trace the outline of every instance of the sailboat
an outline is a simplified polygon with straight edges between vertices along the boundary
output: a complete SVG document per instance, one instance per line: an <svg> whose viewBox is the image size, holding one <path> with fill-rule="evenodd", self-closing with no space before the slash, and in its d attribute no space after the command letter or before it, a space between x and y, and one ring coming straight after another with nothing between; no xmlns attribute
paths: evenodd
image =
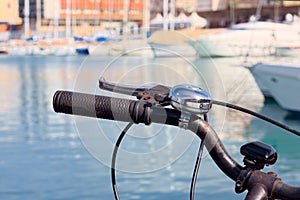
<svg viewBox="0 0 300 200"><path fill-rule="evenodd" d="M54 21L54 25L51 25L53 30L51 31L51 35L47 37L39 37L34 47L33 52L34 55L47 55L66 56L75 54L75 49L71 42L71 14L70 10L71 4L71 0L60 1L44 0L44 6L47 6L49 10L49 14ZM65 15L66 21L65 34L63 35L59 30L59 22L61 15L60 10L65 8L66 12L66 17ZM37 19L36 24L37 30L42 27L41 22L41 0L37 0L36 5L37 15Z"/></svg>
<svg viewBox="0 0 300 200"><path fill-rule="evenodd" d="M107 30L98 31L94 36L95 39L97 39L97 43L92 44L88 47L90 56L91 55L97 56L102 55L114 56L119 55L142 56L153 56L148 52L152 53L146 42L146 35L149 29L148 26L148 22L150 14L149 6L150 2L149 0L144 0L138 4L140 8L134 8L136 2L128 0L123 1L119 1L122 3L114 5L114 8L118 7L119 9L123 9L123 16L122 23L116 24L111 23L107 26ZM131 9L141 9L140 6L144 6L142 11L144 16L143 21L144 29L141 29L141 34L138 33L138 26L137 22L131 21L132 14L130 12ZM121 24L123 24L122 31L123 29L123 33L121 36L120 32L116 31L121 29ZM111 15L110 18L114 18ZM113 27L116 30L112 30ZM141 10L138 11L141 12ZM132 32L129 31L132 30Z"/></svg>

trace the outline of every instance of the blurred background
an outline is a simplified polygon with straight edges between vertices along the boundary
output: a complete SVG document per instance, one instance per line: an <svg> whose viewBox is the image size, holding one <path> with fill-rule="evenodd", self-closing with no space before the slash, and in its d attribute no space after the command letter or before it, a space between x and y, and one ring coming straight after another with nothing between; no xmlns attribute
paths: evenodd
<svg viewBox="0 0 300 200"><path fill-rule="evenodd" d="M107 80L121 84L144 85L156 83L172 86L182 83L188 83L204 88L216 99L234 103L265 115L300 131L300 79L299 55L300 51L300 26L298 17L300 5L299 1L257 0L253 1L237 0L109 0L1 0L0 5L0 171L0 198L8 200L21 199L113 199L109 166L112 153L112 147L126 123L56 114L52 107L52 98L55 90L69 90L104 95L114 95L98 89L98 78L103 75ZM118 185L121 199L188 199L190 182L200 141L190 132L166 126L153 125L149 126L135 125L121 144L122 150L137 156L133 159L122 155L118 156L117 166L126 166L117 171ZM279 156L276 164L263 170L275 171L282 180L296 186L300 184L299 142L297 137L281 129L246 114L214 106L209 115L209 122L215 129L230 154L241 164L243 159L239 152L240 146L248 142L258 140L273 146L277 151ZM234 183L219 170L206 151L201 165L196 190L196 197L207 199L243 199L245 194L235 195ZM156 156L144 158L146 154Z"/></svg>

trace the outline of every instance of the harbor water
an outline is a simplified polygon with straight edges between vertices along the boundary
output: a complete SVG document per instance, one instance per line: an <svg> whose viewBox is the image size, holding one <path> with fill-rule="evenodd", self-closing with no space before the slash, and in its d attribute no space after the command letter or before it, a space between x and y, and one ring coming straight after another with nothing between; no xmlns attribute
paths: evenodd
<svg viewBox="0 0 300 200"><path fill-rule="evenodd" d="M70 56L66 57L44 56L0 56L0 62L0 172L0 199L11 200L21 199L58 200L80 200L113 199L109 167L113 145L126 123L72 116L54 113L52 106L52 96L56 90L71 90L102 95L116 95L111 93L102 91L98 88L98 80L101 75L108 80L122 84L145 85L158 83L170 86L182 83L197 85L209 91L213 98L234 103L261 113L300 131L300 116L292 116L281 108L272 100L265 101L248 69L242 66L243 58L160 58L122 56L118 57L92 57ZM135 125L128 133L121 145L117 160L117 177L120 199L171 199L178 200L189 199L189 188L199 144L199 140L190 131L154 124L150 126ZM230 154L241 164L243 158L239 152L240 146L248 142L259 140L271 145L276 149L279 155L277 163L263 170L268 171L275 171L281 179L292 185L300 186L300 158L299 149L300 139L281 129L248 115L216 106L213 106L209 119L210 124L215 128ZM245 194L234 194L234 183L219 170L206 151L201 165L197 182L196 195L200 199L243 199Z"/></svg>

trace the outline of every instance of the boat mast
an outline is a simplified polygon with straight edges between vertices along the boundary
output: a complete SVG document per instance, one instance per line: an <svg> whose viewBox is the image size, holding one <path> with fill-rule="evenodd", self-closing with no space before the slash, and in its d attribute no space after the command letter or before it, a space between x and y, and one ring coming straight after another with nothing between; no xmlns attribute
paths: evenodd
<svg viewBox="0 0 300 200"><path fill-rule="evenodd" d="M25 38L29 37L31 36L30 29L30 18L29 20L30 14L30 0L25 0L24 5L24 32Z"/></svg>
<svg viewBox="0 0 300 200"><path fill-rule="evenodd" d="M110 25L109 30L111 31L112 30L112 26L111 26L113 21L112 16L113 18L113 3L112 5L113 1L109 0L109 5L108 3L109 8L108 6L109 16L108 14L109 18L109 23Z"/></svg>
<svg viewBox="0 0 300 200"><path fill-rule="evenodd" d="M71 4L71 0L66 0L66 5L67 3L66 8L66 38L70 38L71 36L71 10L70 8Z"/></svg>
<svg viewBox="0 0 300 200"><path fill-rule="evenodd" d="M256 12L256 17L255 15L256 19L256 20L260 19L261 15L261 11L263 6L265 2L265 0L259 0L258 5Z"/></svg>
<svg viewBox="0 0 300 200"><path fill-rule="evenodd" d="M41 0L36 0L36 12L37 12L36 16L37 14L36 19L36 30L39 30L41 26Z"/></svg>
<svg viewBox="0 0 300 200"><path fill-rule="evenodd" d="M235 23L235 0L230 0L230 17L231 25L234 25Z"/></svg>
<svg viewBox="0 0 300 200"><path fill-rule="evenodd" d="M276 22L280 22L280 15L279 17L280 13L281 1L277 0L274 2L274 21Z"/></svg>
<svg viewBox="0 0 300 200"><path fill-rule="evenodd" d="M144 12L143 25L143 29L144 33L143 35L143 39L146 40L147 36L147 34L150 30L150 24L149 26L150 20L150 0L144 0L143 5L144 5L143 9L144 7L143 12Z"/></svg>
<svg viewBox="0 0 300 200"><path fill-rule="evenodd" d="M175 4L175 0L171 0L170 7L170 13L172 17L175 17L175 10L176 12ZM175 19L174 18L170 20L170 30L174 30L175 28L175 22L174 21Z"/></svg>
<svg viewBox="0 0 300 200"><path fill-rule="evenodd" d="M126 29L128 29L127 24L128 26L128 21L129 5L129 0L124 0L124 8L123 23L123 34L124 40L128 34L128 31L130 31Z"/></svg>
<svg viewBox="0 0 300 200"><path fill-rule="evenodd" d="M60 8L60 1L58 0L54 0L54 38L57 39L58 39L59 35L58 31L59 25Z"/></svg>
<svg viewBox="0 0 300 200"><path fill-rule="evenodd" d="M167 20L168 14L168 0L164 0L163 3L163 23L164 21L163 26L163 30L168 30L168 18Z"/></svg>
<svg viewBox="0 0 300 200"><path fill-rule="evenodd" d="M72 32L74 34L76 34L77 30L78 26L77 28L77 22L76 17L71 17L71 22ZM74 12L73 9L76 8L75 5L75 1L71 1L71 8L70 6L71 10L71 16L75 13Z"/></svg>

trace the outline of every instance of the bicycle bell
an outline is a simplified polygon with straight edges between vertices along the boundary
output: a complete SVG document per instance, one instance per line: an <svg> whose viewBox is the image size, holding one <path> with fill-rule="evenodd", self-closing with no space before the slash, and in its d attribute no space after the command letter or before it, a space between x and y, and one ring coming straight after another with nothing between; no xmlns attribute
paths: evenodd
<svg viewBox="0 0 300 200"><path fill-rule="evenodd" d="M173 87L171 89L169 93L169 97L171 100L171 105L177 110L190 112L196 114L206 114L210 110L212 103L212 99L209 93L201 88L193 85L185 84L181 84Z"/></svg>

